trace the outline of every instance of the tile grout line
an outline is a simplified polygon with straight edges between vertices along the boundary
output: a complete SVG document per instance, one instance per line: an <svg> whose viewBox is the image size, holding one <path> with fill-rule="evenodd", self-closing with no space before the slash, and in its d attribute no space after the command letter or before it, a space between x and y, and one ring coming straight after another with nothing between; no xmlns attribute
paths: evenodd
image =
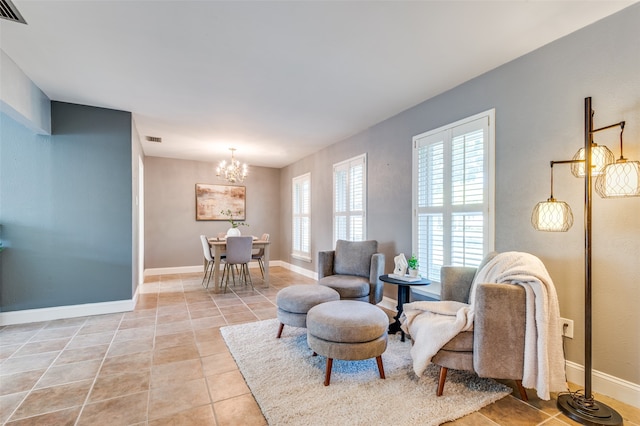
<svg viewBox="0 0 640 426"><path fill-rule="evenodd" d="M198 353L198 357L202 371L205 386L207 390L207 394L209 398L209 403L214 420L215 424L219 424L214 407L214 403L208 381L205 372L204 368L203 357L200 352L200 350L194 328L193 327L193 323L191 317L191 310L188 302L187 305L187 309L189 313L191 324L191 328L194 339ZM207 288L204 289L207 291L207 294L210 299L215 305L219 311L222 316L222 314L217 304L209 292ZM225 322L226 324L226 317Z"/></svg>
<svg viewBox="0 0 640 426"><path fill-rule="evenodd" d="M79 412L75 422L74 421L74 426L78 425L88 401L96 382L99 375L113 343L121 325L124 319L125 314L122 314L119 321L118 326L115 331L107 348L94 377L91 385Z"/></svg>
<svg viewBox="0 0 640 426"><path fill-rule="evenodd" d="M160 288L162 277L161 275L158 281L156 293L155 313L154 330L153 340L152 353L151 365L149 369L149 380L147 400L147 406L145 420L146 424L148 424L150 416L151 390L151 385L153 369L153 354L156 348L156 336L157 328L159 313L158 305L160 297ZM135 312L135 305L134 310Z"/></svg>
<svg viewBox="0 0 640 426"><path fill-rule="evenodd" d="M27 391L23 399L19 402L3 424L7 424L15 414L28 397L35 389L37 385L52 367L61 355L71 342L73 338L77 336L82 327L86 324L87 319L85 317L84 323L78 327L78 329L72 336L62 349L60 350L58 354L50 363L38 380L34 384L29 391ZM22 345L18 351L29 343L36 343L31 341L40 331L45 330L47 326L54 321L47 321L39 331L32 336ZM45 413L41 413L31 416L24 417L24 419L52 412L58 411L60 410L56 410ZM23 372L31 371L35 371L33 370L26 370ZM55 340L54 338L49 340ZM16 351L14 354L18 352Z"/></svg>

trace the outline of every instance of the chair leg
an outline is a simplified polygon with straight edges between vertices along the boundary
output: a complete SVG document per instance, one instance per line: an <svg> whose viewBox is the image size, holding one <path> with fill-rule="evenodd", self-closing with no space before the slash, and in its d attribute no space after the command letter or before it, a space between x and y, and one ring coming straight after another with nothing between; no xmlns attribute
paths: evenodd
<svg viewBox="0 0 640 426"><path fill-rule="evenodd" d="M244 273L244 277L245 283L246 285L247 281L248 281L252 288L252 290L256 290L255 289L252 282L251 276L249 271L248 264L244 263L246 264L242 264L242 269Z"/></svg>
<svg viewBox="0 0 640 426"><path fill-rule="evenodd" d="M262 277L264 280L264 264L262 258L259 258L258 261Z"/></svg>
<svg viewBox="0 0 640 426"><path fill-rule="evenodd" d="M332 368L333 360L332 358L327 358L326 368L325 377L324 386L329 386L330 382L331 372Z"/></svg>
<svg viewBox="0 0 640 426"><path fill-rule="evenodd" d="M228 286L229 276L229 264L225 264L223 271L222 281L225 281L224 290L224 292L225 294ZM225 279L225 274L226 276L226 282Z"/></svg>
<svg viewBox="0 0 640 426"><path fill-rule="evenodd" d="M237 267L237 265L230 265L230 269L233 282L234 288L236 285L235 274L235 270ZM227 278L228 280L228 275Z"/></svg>
<svg viewBox="0 0 640 426"><path fill-rule="evenodd" d="M206 289L208 289L210 281L214 272L214 263L213 261L208 263L210 263L209 269L209 272L206 285ZM206 273L205 274L206 276Z"/></svg>
<svg viewBox="0 0 640 426"><path fill-rule="evenodd" d="M439 381L436 395L438 396L442 396L444 386L446 379L448 369L445 367L440 367Z"/></svg>
<svg viewBox="0 0 640 426"><path fill-rule="evenodd" d="M383 364L382 360L381 355L380 355L376 357L376 359L381 379L385 379L385 376Z"/></svg>
<svg viewBox="0 0 640 426"><path fill-rule="evenodd" d="M517 386L522 400L525 402L529 401L528 400L528 397L526 391L527 390L523 387L522 382L521 380L515 380Z"/></svg>
<svg viewBox="0 0 640 426"><path fill-rule="evenodd" d="M205 280L207 279L209 268L210 263L207 259L204 270L204 274L202 282L202 286L205 286ZM208 280L207 282L207 288L208 286Z"/></svg>
<svg viewBox="0 0 640 426"><path fill-rule="evenodd" d="M284 325L283 323L280 323L277 335L276 337L279 338L281 338L281 335L283 331Z"/></svg>

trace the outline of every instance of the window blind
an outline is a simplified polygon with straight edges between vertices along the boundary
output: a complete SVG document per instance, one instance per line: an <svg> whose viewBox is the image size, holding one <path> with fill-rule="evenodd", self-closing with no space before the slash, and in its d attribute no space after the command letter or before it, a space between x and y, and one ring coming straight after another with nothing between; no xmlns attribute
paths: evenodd
<svg viewBox="0 0 640 426"><path fill-rule="evenodd" d="M311 260L310 221L311 205L310 201L311 195L311 178L310 174L306 174L293 178L292 183L292 256L307 260Z"/></svg>
<svg viewBox="0 0 640 426"><path fill-rule="evenodd" d="M341 239L353 241L358 241L366 239L366 154L364 154L339 163L334 164L334 245L336 240Z"/></svg>
<svg viewBox="0 0 640 426"><path fill-rule="evenodd" d="M492 215L493 191L493 110L414 137L413 174L413 202L414 208L413 249L419 260L421 274L433 282L440 282L440 268L445 265L477 266L486 252L493 248L493 219Z"/></svg>

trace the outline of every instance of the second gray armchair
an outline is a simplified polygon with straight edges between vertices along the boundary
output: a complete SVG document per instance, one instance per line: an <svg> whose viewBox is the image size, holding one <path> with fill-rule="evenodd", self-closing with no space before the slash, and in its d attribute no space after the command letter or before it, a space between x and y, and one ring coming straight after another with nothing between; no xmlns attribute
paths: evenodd
<svg viewBox="0 0 640 426"><path fill-rule="evenodd" d="M318 256L318 284L327 286L339 292L341 300L356 300L376 304L383 300L383 282L378 278L384 274L385 259L384 254L377 252L378 244L376 240L360 241L353 241L337 240L336 249L329 251L319 251Z"/></svg>

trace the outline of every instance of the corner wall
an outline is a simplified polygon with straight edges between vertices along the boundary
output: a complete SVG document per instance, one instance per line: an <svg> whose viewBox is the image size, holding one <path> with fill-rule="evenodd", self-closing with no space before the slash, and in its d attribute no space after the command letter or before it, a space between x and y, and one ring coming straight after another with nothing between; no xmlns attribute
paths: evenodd
<svg viewBox="0 0 640 426"><path fill-rule="evenodd" d="M52 102L52 136L37 135L5 114L0 114L0 163L1 169L0 196L2 200L0 215L3 236L1 307L2 313L27 310L132 299L132 236L131 113L57 102Z"/></svg>

